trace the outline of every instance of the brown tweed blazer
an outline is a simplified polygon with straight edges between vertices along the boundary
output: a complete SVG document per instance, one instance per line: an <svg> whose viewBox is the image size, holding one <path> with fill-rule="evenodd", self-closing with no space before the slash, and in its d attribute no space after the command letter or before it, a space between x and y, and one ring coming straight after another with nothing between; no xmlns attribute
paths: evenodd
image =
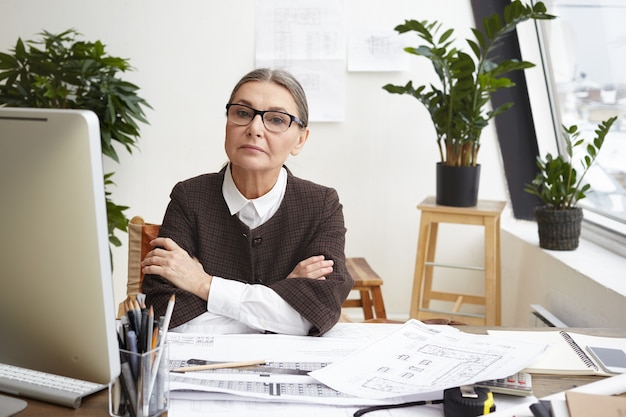
<svg viewBox="0 0 626 417"><path fill-rule="evenodd" d="M208 274L258 285L266 285L275 291L313 325L309 335L321 335L331 328L339 319L343 302L351 290L353 282L345 266L345 229L342 208L335 190L295 177L289 172L284 200L275 215L264 224L252 230L240 221L236 215L231 216L222 194L222 186L225 168L218 173L206 174L178 183L173 189L160 231L160 236L170 237L191 255L197 257ZM174 287L160 276L145 275L142 289L146 296L146 304L154 306L156 317L164 314L171 293L176 293L176 301L170 327L176 327L207 311L206 302L192 294ZM286 279L297 263L314 255L322 255L334 261L334 272L324 280L301 278Z"/></svg>

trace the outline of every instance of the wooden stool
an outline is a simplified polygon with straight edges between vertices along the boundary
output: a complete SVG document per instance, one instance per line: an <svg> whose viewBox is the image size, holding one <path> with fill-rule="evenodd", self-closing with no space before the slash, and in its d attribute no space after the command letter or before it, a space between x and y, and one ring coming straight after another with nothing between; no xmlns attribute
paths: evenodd
<svg viewBox="0 0 626 417"><path fill-rule="evenodd" d="M410 317L420 320L436 318L444 318L458 320L471 325L501 325L501 294L500 215L506 203L502 201L479 200L475 207L456 207L437 205L435 197L429 196L416 207L422 211L421 216L410 313ZM442 264L435 263L434 260L439 223L449 223L473 225L482 225L484 229L484 266L469 266ZM436 291L432 290L434 267L458 268L484 271L485 281L485 296ZM441 300L455 303L451 313L430 310L430 300ZM481 315L458 312L463 303L485 306L485 314Z"/></svg>
<svg viewBox="0 0 626 417"><path fill-rule="evenodd" d="M363 309L364 317L365 320L379 319L386 319L386 313L381 288L383 281L372 269L364 258L346 258L346 265L348 270L354 281L353 290L359 291L359 298L355 299L348 298L341 307L348 308L359 307Z"/></svg>

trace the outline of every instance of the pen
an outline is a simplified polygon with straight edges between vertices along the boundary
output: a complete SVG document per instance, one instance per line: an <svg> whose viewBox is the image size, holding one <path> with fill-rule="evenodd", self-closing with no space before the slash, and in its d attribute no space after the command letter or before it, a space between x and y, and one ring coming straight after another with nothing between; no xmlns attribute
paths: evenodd
<svg viewBox="0 0 626 417"><path fill-rule="evenodd" d="M138 342L138 351L143 354L146 350L148 345L148 323L149 317L147 309L143 309L139 311L141 312L140 321L141 325L139 333ZM151 332L150 335L151 337Z"/></svg>
<svg viewBox="0 0 626 417"><path fill-rule="evenodd" d="M226 362L220 363L216 363L201 365L190 366L173 369L172 372L189 372L207 370L228 368L243 367L248 366L263 365L268 362L265 360L252 360L248 361Z"/></svg>
<svg viewBox="0 0 626 417"><path fill-rule="evenodd" d="M118 345L120 349L126 349L125 342L125 337L122 332L124 328L120 328L117 333Z"/></svg>
<svg viewBox="0 0 626 417"><path fill-rule="evenodd" d="M129 330L127 333L127 348L132 354L129 355L130 363L131 370L134 377L137 378L139 373L139 365L138 361L139 359L137 355L138 351L137 346L137 336L134 330Z"/></svg>
<svg viewBox="0 0 626 417"><path fill-rule="evenodd" d="M139 331L139 328L137 324L137 318L133 309L132 309L127 312L128 321L131 329L135 331Z"/></svg>
<svg viewBox="0 0 626 417"><path fill-rule="evenodd" d="M128 362L123 362L121 365L121 374L119 378L123 385L123 388L127 394L127 397L129 401L129 407L125 407L130 411L131 417L136 416L137 398L137 389L136 384L134 379Z"/></svg>
<svg viewBox="0 0 626 417"><path fill-rule="evenodd" d="M124 345L124 349L128 349L127 347L128 345L127 334L130 329L130 326L127 319L126 322L122 324L122 336Z"/></svg>

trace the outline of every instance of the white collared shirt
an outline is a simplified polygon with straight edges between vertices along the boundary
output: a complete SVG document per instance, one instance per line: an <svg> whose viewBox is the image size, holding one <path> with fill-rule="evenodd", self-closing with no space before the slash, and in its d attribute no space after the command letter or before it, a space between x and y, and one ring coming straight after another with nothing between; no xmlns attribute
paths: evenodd
<svg viewBox="0 0 626 417"><path fill-rule="evenodd" d="M269 331L282 334L306 335L311 327L311 323L303 317L281 297L270 288L260 284L254 285L214 276L212 280L207 306L207 312L172 330L182 332L222 334L227 333L253 333L261 331ZM239 191L233 181L229 165L226 169L222 191L231 215L237 214L239 219L252 230L269 220L277 211L283 200L287 183L287 170L282 168L276 183L268 193L254 200L248 200Z"/></svg>
<svg viewBox="0 0 626 417"><path fill-rule="evenodd" d="M233 180L229 165L226 170L222 189L223 195L228 206L231 215L237 214L240 220L252 230L269 220L276 212L280 206L284 197L287 183L287 173L285 167L281 168L279 176L275 185L269 192L262 196L253 200L249 200L239 192Z"/></svg>

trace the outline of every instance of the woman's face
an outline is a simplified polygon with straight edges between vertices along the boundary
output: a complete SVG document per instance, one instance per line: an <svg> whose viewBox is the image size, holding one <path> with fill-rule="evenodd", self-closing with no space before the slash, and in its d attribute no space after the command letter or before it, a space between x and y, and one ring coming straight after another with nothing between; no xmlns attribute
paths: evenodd
<svg viewBox="0 0 626 417"><path fill-rule="evenodd" d="M302 128L295 122L284 132L277 133L266 130L260 115L256 115L248 125L240 126L226 121L225 149L231 163L235 169L240 168L245 171L260 173L265 171L276 172L281 168L289 155L297 155L304 145L308 137L309 128ZM232 103L245 105L259 111L270 110L277 110L299 117L294 99L286 88L274 83L262 81L251 81L242 85L234 96Z"/></svg>

